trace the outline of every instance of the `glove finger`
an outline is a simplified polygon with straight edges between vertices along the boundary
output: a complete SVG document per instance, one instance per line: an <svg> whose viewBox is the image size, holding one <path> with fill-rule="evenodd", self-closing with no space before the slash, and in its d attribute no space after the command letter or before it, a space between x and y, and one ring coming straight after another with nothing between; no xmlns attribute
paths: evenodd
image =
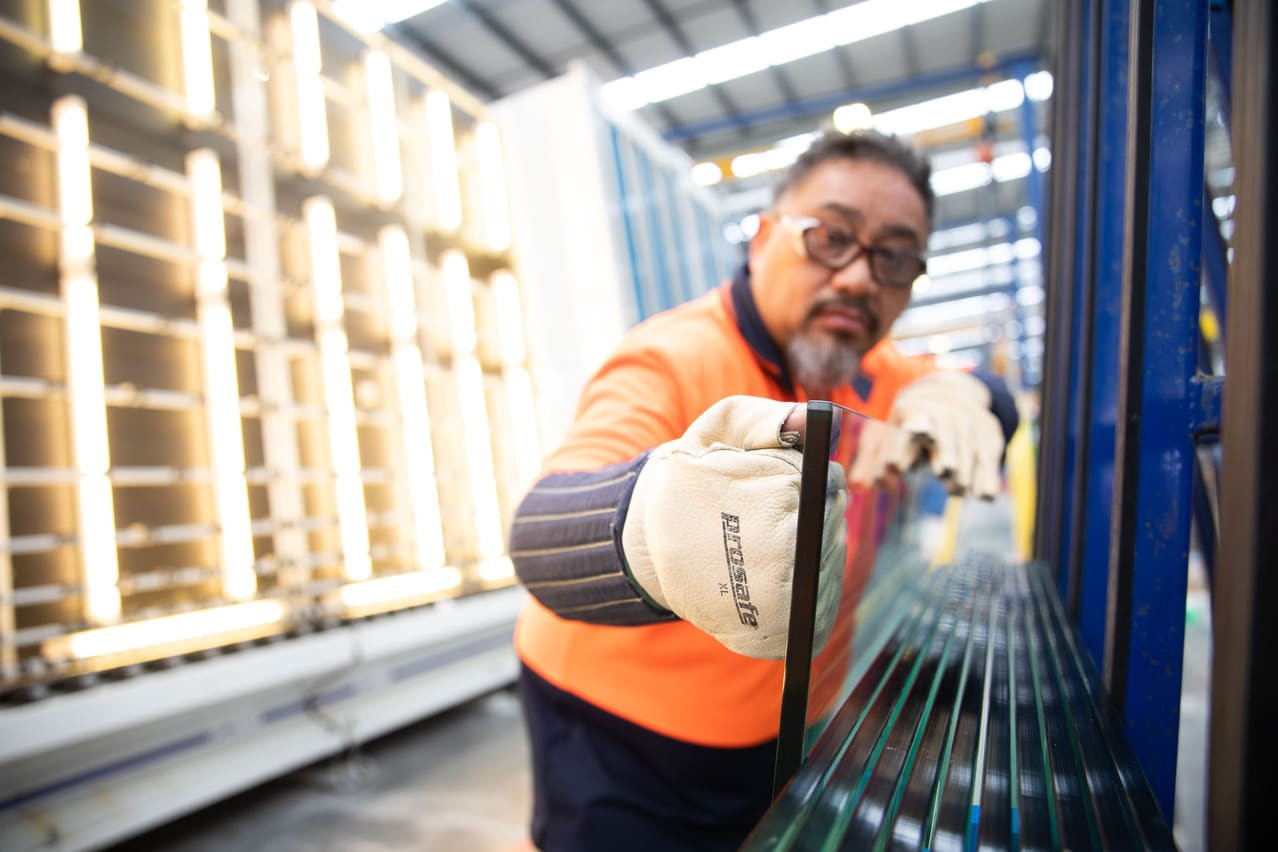
<svg viewBox="0 0 1278 852"><path fill-rule="evenodd" d="M725 398L711 406L690 425L684 435L684 443L690 442L705 449L717 444L748 450L787 448L794 449L800 444L800 437L792 431L783 432L787 420L798 404L739 395Z"/></svg>
<svg viewBox="0 0 1278 852"><path fill-rule="evenodd" d="M936 418L930 435L931 443L929 457L931 469L938 478L948 483L952 481L962 455L963 442L959 433L960 427L951 416Z"/></svg>
<svg viewBox="0 0 1278 852"><path fill-rule="evenodd" d="M903 473L911 469L922 453L925 439L922 432L912 432L902 428L886 438L891 448L887 457L888 465L897 471Z"/></svg>
<svg viewBox="0 0 1278 852"><path fill-rule="evenodd" d="M952 445L950 456L952 468L948 475L949 481L954 492L959 495L966 494L971 487L973 466L976 461L976 447L972 444L969 424L962 422L953 422L950 434Z"/></svg>
<svg viewBox="0 0 1278 852"><path fill-rule="evenodd" d="M1001 466L1004 444L1001 425L994 421L979 425L980 433L976 437L976 463L974 467L972 489L979 496L985 499L992 499L1001 491L1002 485Z"/></svg>

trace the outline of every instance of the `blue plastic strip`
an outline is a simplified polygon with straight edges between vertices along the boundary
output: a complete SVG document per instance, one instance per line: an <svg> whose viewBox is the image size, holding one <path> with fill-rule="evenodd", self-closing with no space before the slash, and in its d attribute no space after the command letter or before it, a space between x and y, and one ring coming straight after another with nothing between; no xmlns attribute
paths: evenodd
<svg viewBox="0 0 1278 852"><path fill-rule="evenodd" d="M707 292L715 286L726 275L721 272L716 261L719 253L715 251L716 241L722 238L711 231L709 215L700 203L693 203L701 246L700 252L703 268L703 278L697 294Z"/></svg>
<svg viewBox="0 0 1278 852"><path fill-rule="evenodd" d="M696 293L688 256L688 243L689 235L685 230L682 209L684 202L680 197L673 174L667 170L663 170L663 180L667 202L667 214L664 218L671 224L671 234L679 276L676 304L685 301L693 297Z"/></svg>
<svg viewBox="0 0 1278 852"><path fill-rule="evenodd" d="M1112 515L1118 387L1122 330L1121 289L1124 241L1123 235L1129 52L1129 5L1127 0L1104 0L1099 23L1101 27L1097 171L1099 191L1096 201L1093 281L1095 290L1091 320L1093 328L1089 451L1084 494L1078 626L1094 662L1103 660L1108 596L1108 569Z"/></svg>
<svg viewBox="0 0 1278 852"><path fill-rule="evenodd" d="M631 221L630 205L631 201L622 155L620 134L615 125L609 123L608 126L615 177L617 182L619 211L624 233L631 275L632 290L635 302L636 320L642 320L652 312L645 297L643 278L639 266L636 238Z"/></svg>
<svg viewBox="0 0 1278 852"><path fill-rule="evenodd" d="M1207 5L1201 0L1155 0L1153 5L1149 156L1148 230L1146 234L1141 398L1139 414L1139 443L1136 514L1131 569L1130 644L1124 706L1126 731L1165 814L1173 814L1178 738L1194 450L1195 406L1201 250Z"/></svg>
<svg viewBox="0 0 1278 852"><path fill-rule="evenodd" d="M642 148L636 148L636 155L644 185L645 197L644 207L646 212L649 236L651 268L655 269L655 280L658 290L658 298L655 307L656 311L664 310L673 306L674 302L668 268L669 259L661 218L665 209L662 200L663 194L661 184L654 174L650 158Z"/></svg>

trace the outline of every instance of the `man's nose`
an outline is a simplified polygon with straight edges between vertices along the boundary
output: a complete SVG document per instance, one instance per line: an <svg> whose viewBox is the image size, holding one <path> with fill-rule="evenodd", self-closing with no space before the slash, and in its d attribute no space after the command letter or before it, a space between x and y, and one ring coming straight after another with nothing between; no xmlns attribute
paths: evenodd
<svg viewBox="0 0 1278 852"><path fill-rule="evenodd" d="M868 252L862 251L848 263L834 273L831 282L835 289L844 292L865 295L871 293L877 289L877 283L874 279L870 266L870 256Z"/></svg>

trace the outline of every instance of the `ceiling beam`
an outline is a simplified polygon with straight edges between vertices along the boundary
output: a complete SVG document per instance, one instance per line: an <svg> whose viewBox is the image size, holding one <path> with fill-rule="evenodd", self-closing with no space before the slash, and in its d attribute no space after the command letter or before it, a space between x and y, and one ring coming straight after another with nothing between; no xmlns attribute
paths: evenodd
<svg viewBox="0 0 1278 852"><path fill-rule="evenodd" d="M853 101L881 101L978 80L985 74L1007 73L1010 69L1023 67L1027 63L1039 63L1042 57L1036 52L1008 54L989 68L973 65L965 65L923 73L912 79L898 80L801 99L791 106L785 104L752 111L747 117L753 126L807 117ZM732 128L731 120L717 118L689 124L678 133L664 133L666 140L685 146L689 140Z"/></svg>
<svg viewBox="0 0 1278 852"><path fill-rule="evenodd" d="M392 24L385 31L396 40L423 55L425 59L472 92L488 100L495 100L501 94L474 71L464 65L449 53L428 40L408 24Z"/></svg>
<svg viewBox="0 0 1278 852"><path fill-rule="evenodd" d="M499 21L486 9L472 0L452 0L452 4L468 13L477 20L500 41L516 54L527 64L547 79L557 76L560 72L543 57L534 51Z"/></svg>
<svg viewBox="0 0 1278 852"><path fill-rule="evenodd" d="M777 66L769 66L770 74L780 90L786 103L791 105L797 101L798 95L783 69ZM753 10L748 6L748 0L732 0L732 4L745 24L751 36L759 36L761 31L756 17Z"/></svg>
<svg viewBox="0 0 1278 852"><path fill-rule="evenodd" d="M916 77L921 73L917 38L912 24L901 27L900 31L903 42L902 50L907 70L906 77L911 78Z"/></svg>
<svg viewBox="0 0 1278 852"><path fill-rule="evenodd" d="M660 0L643 0L644 4L658 21L686 57L691 57L698 52ZM751 125L741 117L741 110L723 88L717 84L709 84L708 89L722 110L727 114L728 121L745 130Z"/></svg>
<svg viewBox="0 0 1278 852"><path fill-rule="evenodd" d="M971 56L973 64L979 63L981 55L984 51L984 34L985 30L984 23L985 10L983 4L979 3L968 9L971 25L971 43L972 47ZM1040 51L1042 47L1041 41L1039 47Z"/></svg>
<svg viewBox="0 0 1278 852"><path fill-rule="evenodd" d="M597 28L571 0L550 0L596 50L603 54L622 76L633 76L636 72L634 68L619 52L614 44ZM655 104L654 109L665 123L667 131L682 127L682 123L669 107L663 104Z"/></svg>
<svg viewBox="0 0 1278 852"><path fill-rule="evenodd" d="M860 85L860 78L850 60L847 47L836 47L833 52L844 79L844 88L848 90L854 89ZM817 9L820 14L827 14L830 10L829 0L814 0Z"/></svg>

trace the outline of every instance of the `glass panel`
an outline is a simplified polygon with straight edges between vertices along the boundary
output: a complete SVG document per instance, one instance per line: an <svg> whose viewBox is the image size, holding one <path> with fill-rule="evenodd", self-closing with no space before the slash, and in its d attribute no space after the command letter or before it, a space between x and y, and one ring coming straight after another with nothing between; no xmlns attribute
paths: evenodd
<svg viewBox="0 0 1278 852"><path fill-rule="evenodd" d="M916 471L905 475L875 470L871 462L888 447L908 442L912 438L889 424L827 401L808 402L792 606L774 790L784 785L904 618L920 617L914 592L928 567L920 546L918 520L924 513L924 498L942 487L930 474ZM819 572L820 566L842 563L842 572ZM818 635L817 625L833 625ZM838 524L833 515L841 512L844 523Z"/></svg>

